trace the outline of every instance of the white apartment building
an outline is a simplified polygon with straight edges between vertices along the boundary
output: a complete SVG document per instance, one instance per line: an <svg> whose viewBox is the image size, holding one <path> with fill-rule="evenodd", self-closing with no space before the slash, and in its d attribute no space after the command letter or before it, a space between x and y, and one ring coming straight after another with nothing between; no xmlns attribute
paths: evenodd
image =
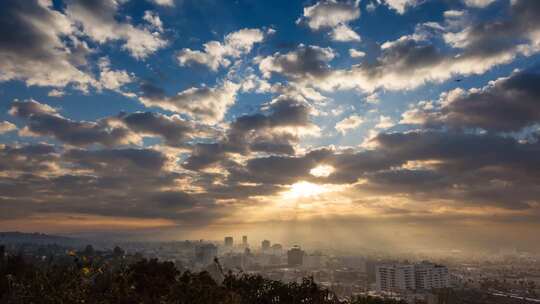
<svg viewBox="0 0 540 304"><path fill-rule="evenodd" d="M415 269L416 289L420 289L425 290L445 288L450 286L450 278L449 273L447 267L427 262L423 262L415 265Z"/></svg>
<svg viewBox="0 0 540 304"><path fill-rule="evenodd" d="M376 285L378 290L383 291L392 291L394 292L412 290L428 290L449 287L449 276L448 269L444 266L426 262L415 264L395 264L381 265L376 267Z"/></svg>
<svg viewBox="0 0 540 304"><path fill-rule="evenodd" d="M389 265L381 265L376 267L376 282L378 290L387 291L414 290L416 285L415 284L415 276L414 265L400 264L393 264Z"/></svg>

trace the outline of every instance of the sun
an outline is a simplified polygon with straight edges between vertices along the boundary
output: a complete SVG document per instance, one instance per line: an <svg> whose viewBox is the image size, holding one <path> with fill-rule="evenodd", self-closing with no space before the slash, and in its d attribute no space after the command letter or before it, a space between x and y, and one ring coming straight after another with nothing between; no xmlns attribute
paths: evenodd
<svg viewBox="0 0 540 304"><path fill-rule="evenodd" d="M316 177L327 177L335 171L334 167L328 165L322 164L315 167L310 170L310 174Z"/></svg>
<svg viewBox="0 0 540 304"><path fill-rule="evenodd" d="M289 190L283 193L283 196L287 198L303 198L316 196L325 193L329 191L326 187L316 184L304 181L300 181L291 185Z"/></svg>

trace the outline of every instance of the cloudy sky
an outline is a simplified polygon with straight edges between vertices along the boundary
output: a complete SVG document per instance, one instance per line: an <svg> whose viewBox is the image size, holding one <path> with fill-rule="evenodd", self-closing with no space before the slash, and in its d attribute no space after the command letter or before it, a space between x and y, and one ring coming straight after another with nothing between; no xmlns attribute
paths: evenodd
<svg viewBox="0 0 540 304"><path fill-rule="evenodd" d="M539 251L537 235L540 220L540 0L338 0L274 1L238 0L4 0L0 7L0 229L70 234L77 233L126 234L168 239L202 238L219 239L226 234L249 234L254 239L270 238L282 242L327 242L340 246L412 250L431 248L466 250L515 248Z"/></svg>

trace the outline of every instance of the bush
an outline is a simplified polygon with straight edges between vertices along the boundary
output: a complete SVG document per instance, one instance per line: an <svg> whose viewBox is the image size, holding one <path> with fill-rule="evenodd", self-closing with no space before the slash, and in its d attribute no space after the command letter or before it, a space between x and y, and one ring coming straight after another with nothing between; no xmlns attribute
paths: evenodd
<svg viewBox="0 0 540 304"><path fill-rule="evenodd" d="M180 273L171 262L161 262L156 259L148 260L144 259L129 265L117 264L75 256L67 262L37 266L27 262L20 256L11 256L0 267L0 303L13 304L26 303L46 304L51 303L120 304L145 303L154 304L205 304L212 303L235 304L248 304L259 303L264 304L283 303L342 304L333 293L317 285L312 278L306 278L300 283L286 283L266 279L259 275L235 275L231 273L225 274L222 284L217 284L207 272L193 273L188 271ZM387 302L367 298L354 300L354 304L392 304L398 302Z"/></svg>

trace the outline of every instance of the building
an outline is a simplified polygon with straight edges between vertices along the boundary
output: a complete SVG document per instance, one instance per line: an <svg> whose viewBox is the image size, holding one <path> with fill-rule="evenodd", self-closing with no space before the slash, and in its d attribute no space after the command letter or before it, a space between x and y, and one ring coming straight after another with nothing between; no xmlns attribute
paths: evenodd
<svg viewBox="0 0 540 304"><path fill-rule="evenodd" d="M435 289L446 288L450 286L450 280L449 273L447 267L427 262L423 262L415 265L415 271L416 289L420 289L427 290Z"/></svg>
<svg viewBox="0 0 540 304"><path fill-rule="evenodd" d="M211 244L202 244L200 245L195 247L195 262L201 265L205 266L211 264L217 256L217 248L215 245Z"/></svg>
<svg viewBox="0 0 540 304"><path fill-rule="evenodd" d="M271 242L268 240L263 240L261 243L261 248L263 252L268 252L270 250Z"/></svg>
<svg viewBox="0 0 540 304"><path fill-rule="evenodd" d="M327 262L327 257L321 253L320 252L316 252L314 253L309 255L305 255L303 258L303 267L307 269L319 269L326 266Z"/></svg>
<svg viewBox="0 0 540 304"><path fill-rule="evenodd" d="M383 291L391 291L395 292L400 291L425 290L444 288L449 287L449 276L448 269L444 266L426 262L415 264L392 264L376 266L376 285L378 290Z"/></svg>
<svg viewBox="0 0 540 304"><path fill-rule="evenodd" d="M389 265L380 265L376 267L376 281L377 289L381 291L395 291L414 290L416 289L415 282L415 276L414 265L406 264L391 264Z"/></svg>
<svg viewBox="0 0 540 304"><path fill-rule="evenodd" d="M305 252L298 246L293 246L287 253L287 262L289 267L302 266L303 264L303 260Z"/></svg>
<svg viewBox="0 0 540 304"><path fill-rule="evenodd" d="M271 254L277 256L281 256L283 253L283 248L281 244L276 244L278 243L271 245Z"/></svg>
<svg viewBox="0 0 540 304"><path fill-rule="evenodd" d="M232 236L228 236L224 238L224 246L227 247L232 248L234 244L233 238Z"/></svg>
<svg viewBox="0 0 540 304"><path fill-rule="evenodd" d="M248 246L248 237L244 235L242 238L242 246L245 248L249 247Z"/></svg>

